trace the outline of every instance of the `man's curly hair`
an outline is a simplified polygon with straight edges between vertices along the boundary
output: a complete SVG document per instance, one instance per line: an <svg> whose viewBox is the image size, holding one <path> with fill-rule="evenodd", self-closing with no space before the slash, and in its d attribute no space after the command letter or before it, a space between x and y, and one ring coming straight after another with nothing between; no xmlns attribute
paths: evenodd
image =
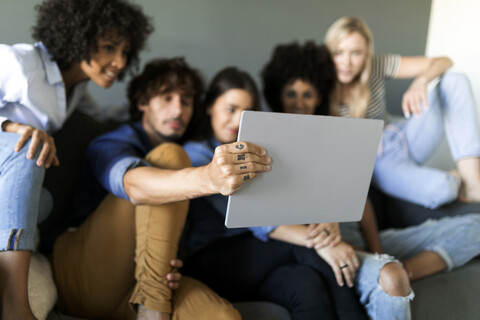
<svg viewBox="0 0 480 320"><path fill-rule="evenodd" d="M335 66L328 50L325 45L317 45L312 41L308 41L303 46L296 42L278 45L274 50L271 58L262 71L261 76L263 84L263 91L265 99L272 110L276 112L283 112L283 108L281 98L282 91L285 86L297 80L300 80L311 83L321 97L321 101L314 114L323 115L328 114L330 99L334 86L336 78Z"/></svg>
<svg viewBox="0 0 480 320"><path fill-rule="evenodd" d="M199 120L199 109L204 88L203 80L199 72L189 66L182 56L168 59L156 59L152 60L146 64L142 72L130 80L127 90L127 95L129 102L130 121L137 121L142 118L143 112L138 109L139 105L147 105L152 98L159 95L177 91L181 91L192 96L193 100L193 113L192 118L181 141L190 137L191 133L195 130Z"/></svg>
<svg viewBox="0 0 480 320"><path fill-rule="evenodd" d="M51 54L61 70L66 70L73 64L91 60L91 55L98 51L97 43L100 38L107 36L118 36L126 39L129 43L129 50L127 57L126 67L119 76L120 80L131 67L137 68L139 61L139 52L144 48L147 38L154 29L149 18L145 16L141 8L124 0L46 0L34 7L37 11L37 23L32 29L32 37L37 41L41 41Z"/></svg>

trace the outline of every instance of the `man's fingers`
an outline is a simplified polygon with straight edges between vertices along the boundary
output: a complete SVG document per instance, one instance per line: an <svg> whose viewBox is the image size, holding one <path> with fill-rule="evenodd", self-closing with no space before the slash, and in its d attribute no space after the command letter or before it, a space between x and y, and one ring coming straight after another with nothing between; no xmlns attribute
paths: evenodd
<svg viewBox="0 0 480 320"><path fill-rule="evenodd" d="M170 262L170 266L175 267L173 268L178 268L178 269L183 267L183 261L179 259L172 259Z"/></svg>
<svg viewBox="0 0 480 320"><path fill-rule="evenodd" d="M265 149L255 144L247 142L241 141L239 141L222 146L222 148L226 149L225 152L236 154L241 153L248 153L255 154L261 156L267 155Z"/></svg>
<svg viewBox="0 0 480 320"><path fill-rule="evenodd" d="M237 154L231 154L229 155L230 161L228 162L235 164L244 164L249 162L254 163L266 164L270 164L271 160L269 156L260 156L256 154L250 153L241 153Z"/></svg>
<svg viewBox="0 0 480 320"><path fill-rule="evenodd" d="M271 167L267 164L253 163L245 163L241 164L235 165L233 167L233 174L243 175L244 174L259 172L264 172L268 171Z"/></svg>
<svg viewBox="0 0 480 320"><path fill-rule="evenodd" d="M170 282L169 284L168 282L168 287L173 290L178 289L179 285L179 283L177 282Z"/></svg>
<svg viewBox="0 0 480 320"><path fill-rule="evenodd" d="M177 282L181 280L182 276L179 272L172 272L167 275L167 280L173 282Z"/></svg>

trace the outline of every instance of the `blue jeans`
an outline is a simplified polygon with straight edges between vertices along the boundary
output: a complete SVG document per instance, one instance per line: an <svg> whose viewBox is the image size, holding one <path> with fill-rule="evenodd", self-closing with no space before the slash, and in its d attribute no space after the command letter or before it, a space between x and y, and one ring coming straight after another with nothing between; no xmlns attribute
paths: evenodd
<svg viewBox="0 0 480 320"><path fill-rule="evenodd" d="M448 271L461 266L480 254L480 214L474 213L462 216L448 217L437 220L428 220L419 225L401 229L388 229L380 232L380 240L383 249L387 254L377 255L361 252L357 253L362 263L357 273L356 280L356 289L362 303L366 308L371 319L410 319L410 301L414 296L413 291L406 297L390 296L379 286L378 282L380 271L385 264L399 261L395 259L406 260L423 251L432 251L438 253L446 263ZM341 224L342 236L346 242L366 250L364 241L359 238L360 231L357 224L352 223Z"/></svg>
<svg viewBox="0 0 480 320"><path fill-rule="evenodd" d="M35 250L35 235L37 223L48 216L53 204L51 196L42 186L45 170L37 166L35 160L30 160L26 158L29 142L18 152L14 152L14 147L20 135L11 133L0 132L0 202L2 205L2 213L0 216L0 251L11 250ZM34 159L38 157L40 151L40 147L38 147Z"/></svg>
<svg viewBox="0 0 480 320"><path fill-rule="evenodd" d="M387 194L430 208L434 208L454 200L458 197L458 191L460 184L460 180L449 173L436 169L422 166L433 153L445 134L448 142L453 159L457 161L463 158L480 156L480 137L476 119L475 104L468 79L464 75L456 73L446 73L428 95L429 109L420 116L387 125L383 133L381 145L376 160L373 176L373 183Z"/></svg>

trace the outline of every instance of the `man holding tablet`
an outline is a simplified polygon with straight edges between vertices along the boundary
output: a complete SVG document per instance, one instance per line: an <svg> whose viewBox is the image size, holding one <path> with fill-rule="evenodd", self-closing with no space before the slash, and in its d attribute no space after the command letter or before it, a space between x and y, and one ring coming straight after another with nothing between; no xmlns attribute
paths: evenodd
<svg viewBox="0 0 480 320"><path fill-rule="evenodd" d="M59 307L69 314L86 318L109 318L134 319L136 315L130 305L138 309L138 319L170 319L172 311L174 319L239 319L240 315L231 305L198 281L185 277L176 291L179 275L171 269L182 266L175 262L178 242L187 215L189 199L217 193L232 194L246 182L245 175L252 179L260 172L269 171L270 159L263 148L246 142L228 144L217 148L213 162L199 168L189 168L190 162L182 148L176 144L184 138L202 92L202 82L196 70L190 68L182 58L155 60L146 65L144 71L130 82L128 92L133 122L95 139L89 146L86 157L86 168L83 181L76 195L69 226L79 228L73 231L69 230L58 237L54 246L52 262L59 293ZM247 166L240 171L238 166Z"/></svg>

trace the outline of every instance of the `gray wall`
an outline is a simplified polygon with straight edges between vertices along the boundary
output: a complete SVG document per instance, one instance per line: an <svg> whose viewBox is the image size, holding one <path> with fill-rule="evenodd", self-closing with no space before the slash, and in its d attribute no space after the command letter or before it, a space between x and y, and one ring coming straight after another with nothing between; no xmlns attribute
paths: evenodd
<svg viewBox="0 0 480 320"><path fill-rule="evenodd" d="M149 40L149 49L142 54L142 63L153 57L185 56L190 64L200 69L208 81L219 69L227 65L235 65L248 71L258 80L258 73L270 56L273 47L277 44L297 40L301 41L312 39L321 42L327 27L341 15L356 15L365 19L374 34L376 52L392 52L407 55L423 55L425 50L431 0L405 0L401 1L387 0L302 0L298 1L284 0L194 0L136 0L153 19L156 31ZM0 43L31 42L30 26L34 24L34 5L42 1L36 0L0 0ZM125 83L119 83L107 91L90 84L93 94L101 104L121 103L125 98L124 91ZM409 82L403 81L395 81L389 84L389 108L395 113L399 113L400 97Z"/></svg>

